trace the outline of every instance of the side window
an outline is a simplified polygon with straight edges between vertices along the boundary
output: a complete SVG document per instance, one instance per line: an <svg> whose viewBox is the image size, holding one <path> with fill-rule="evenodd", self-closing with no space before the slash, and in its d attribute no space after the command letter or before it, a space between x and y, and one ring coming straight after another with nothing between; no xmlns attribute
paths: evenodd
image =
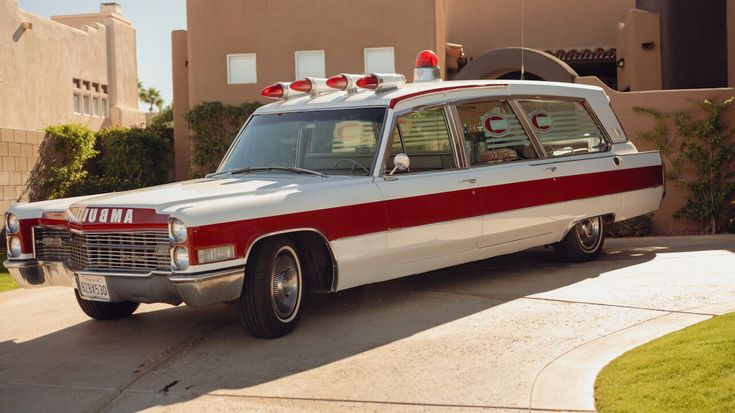
<svg viewBox="0 0 735 413"><path fill-rule="evenodd" d="M584 153L601 152L607 150L608 146L603 134L581 101L535 99L533 100L520 100L519 102L523 108L530 124L548 156L553 157Z"/></svg>
<svg viewBox="0 0 735 413"><path fill-rule="evenodd" d="M457 167L455 159L451 137L443 109L439 108L415 112L401 116L397 120L396 126L392 133L392 145L390 158L387 163L390 171L393 167L393 157L397 154L402 152L408 155L410 159L410 167L408 172L418 172L448 169L453 169Z"/></svg>
<svg viewBox="0 0 735 413"><path fill-rule="evenodd" d="M508 103L503 101L489 101L485 102L462 103L456 106L464 133L464 145L466 154L472 166L483 165L527 159L539 158L519 120Z"/></svg>

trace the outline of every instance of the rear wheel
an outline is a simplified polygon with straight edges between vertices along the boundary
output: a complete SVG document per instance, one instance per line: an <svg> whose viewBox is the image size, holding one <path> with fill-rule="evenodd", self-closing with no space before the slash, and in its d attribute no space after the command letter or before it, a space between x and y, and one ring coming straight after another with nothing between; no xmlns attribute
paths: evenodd
<svg viewBox="0 0 735 413"><path fill-rule="evenodd" d="M242 322L253 336L261 338L273 338L280 337L289 333L295 328L300 318L303 286L302 267L297 248L288 238L278 237L264 240L251 252L252 259L247 263L245 280L240 300L240 309Z"/></svg>
<svg viewBox="0 0 735 413"><path fill-rule="evenodd" d="M555 245L556 250L562 259L571 262L585 262L594 260L599 256L602 250L604 242L604 222L603 218L598 216L586 219L577 223L569 232L564 239Z"/></svg>
<svg viewBox="0 0 735 413"><path fill-rule="evenodd" d="M75 295L78 303L83 312L93 319L100 320L110 320L122 318L132 315L139 306L139 303L131 302L102 302L87 300L82 298L77 290L75 289Z"/></svg>

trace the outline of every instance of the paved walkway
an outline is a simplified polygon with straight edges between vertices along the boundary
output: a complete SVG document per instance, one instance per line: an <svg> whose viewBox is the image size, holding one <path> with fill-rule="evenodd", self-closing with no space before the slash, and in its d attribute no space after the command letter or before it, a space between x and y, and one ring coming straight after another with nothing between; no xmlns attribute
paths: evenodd
<svg viewBox="0 0 735 413"><path fill-rule="evenodd" d="M661 335L735 309L735 236L608 240L604 257L593 263L571 265L557 262L551 252L543 248L405 279L355 289L332 295L310 297L302 323L292 335L273 341L252 339L239 325L234 307L223 305L202 309L146 304L130 319L99 323L84 318L68 288L17 290L0 294L0 411L202 411L415 412L593 410L592 385L598 370L622 352Z"/></svg>

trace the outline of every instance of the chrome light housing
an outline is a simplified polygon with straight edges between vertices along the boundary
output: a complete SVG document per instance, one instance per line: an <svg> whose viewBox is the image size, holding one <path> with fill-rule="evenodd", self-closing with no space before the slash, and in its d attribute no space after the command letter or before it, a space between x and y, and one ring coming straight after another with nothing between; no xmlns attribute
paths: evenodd
<svg viewBox="0 0 735 413"><path fill-rule="evenodd" d="M173 249L172 254L172 265L173 269L182 271L187 269L189 266L189 253L187 247L180 246Z"/></svg>
<svg viewBox="0 0 735 413"><path fill-rule="evenodd" d="M21 254L21 243L19 237L15 236L12 236L8 238L8 253L9 257L14 258L18 258Z"/></svg>
<svg viewBox="0 0 735 413"><path fill-rule="evenodd" d="M11 213L7 213L6 216L6 229L8 233L17 233L19 229L20 226L19 221L16 215Z"/></svg>
<svg viewBox="0 0 735 413"><path fill-rule="evenodd" d="M172 218L169 223L169 234L171 239L176 242L182 242L186 241L187 237L187 228L181 220L177 218Z"/></svg>

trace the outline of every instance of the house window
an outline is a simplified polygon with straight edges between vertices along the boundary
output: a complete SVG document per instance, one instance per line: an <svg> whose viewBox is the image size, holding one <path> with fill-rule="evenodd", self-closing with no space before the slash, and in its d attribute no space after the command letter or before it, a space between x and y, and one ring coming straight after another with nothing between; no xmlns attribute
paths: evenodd
<svg viewBox="0 0 735 413"><path fill-rule="evenodd" d="M98 97L94 97L92 100L92 115L95 116L100 116L100 101Z"/></svg>
<svg viewBox="0 0 735 413"><path fill-rule="evenodd" d="M379 48L364 48L364 54L365 72L366 74L373 73L395 73L394 51L394 47L381 47Z"/></svg>
<svg viewBox="0 0 735 413"><path fill-rule="evenodd" d="M228 84L252 84L257 83L256 68L256 56L253 52L249 54L227 54L227 68Z"/></svg>
<svg viewBox="0 0 735 413"><path fill-rule="evenodd" d="M107 85L102 84L101 87L102 93L106 94L108 93L108 89Z"/></svg>
<svg viewBox="0 0 735 413"><path fill-rule="evenodd" d="M90 107L91 105L90 100L90 96L88 95L84 95L82 99L83 105L83 112L81 112L85 115L90 115Z"/></svg>
<svg viewBox="0 0 735 413"><path fill-rule="evenodd" d="M74 86L78 89L81 88L81 79L74 78L73 81Z"/></svg>
<svg viewBox="0 0 735 413"><path fill-rule="evenodd" d="M81 95L78 93L74 93L73 96L73 113L77 114L81 114L82 113L81 104Z"/></svg>
<svg viewBox="0 0 735 413"><path fill-rule="evenodd" d="M82 81L82 86L83 84L84 89L89 90L90 90L90 81Z"/></svg>
<svg viewBox="0 0 735 413"><path fill-rule="evenodd" d="M108 102L106 98L102 98L100 101L100 105L101 115L103 117L108 117Z"/></svg>
<svg viewBox="0 0 735 413"><path fill-rule="evenodd" d="M296 51L295 54L296 79L302 79L306 77L317 77L321 78L325 77L325 55L323 50L317 50L315 51Z"/></svg>
<svg viewBox="0 0 735 413"><path fill-rule="evenodd" d="M93 88L95 92L99 93L100 89L100 84L98 83L92 83L92 88Z"/></svg>

